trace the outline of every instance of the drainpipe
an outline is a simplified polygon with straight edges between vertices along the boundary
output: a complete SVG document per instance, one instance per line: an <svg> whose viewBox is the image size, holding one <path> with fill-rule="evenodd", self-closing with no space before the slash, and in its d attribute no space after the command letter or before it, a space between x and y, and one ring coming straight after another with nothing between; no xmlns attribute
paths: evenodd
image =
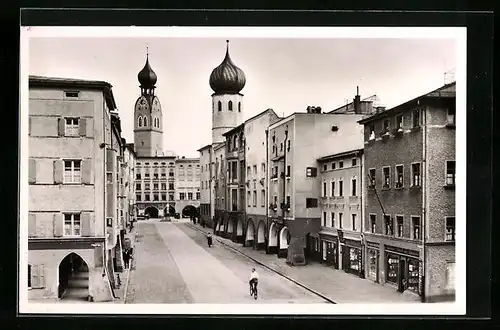
<svg viewBox="0 0 500 330"><path fill-rule="evenodd" d="M422 159L423 165L422 167L426 170L421 172L425 173L422 182L422 242L423 246L422 275L422 284L421 299L424 303L426 299L425 295L426 293L425 287L426 261L426 238L427 234L426 229L426 225L427 219L426 214L427 212L426 195L427 169L426 155L427 141L427 123L426 118L427 110L428 109L424 108L423 115L423 127L424 125L423 133L423 151Z"/></svg>
<svg viewBox="0 0 500 330"><path fill-rule="evenodd" d="M364 231L364 216L363 218L364 212L364 205L363 200L364 202L363 193L363 160L364 154L365 153L361 152L356 155L359 155L360 163L360 167L359 174L360 180L359 184L360 190L359 198L360 210L360 225L361 235L362 241L361 239L363 257L361 258L362 262L361 269L362 274L362 278L365 278L365 267L366 263L365 261L366 255Z"/></svg>
<svg viewBox="0 0 500 330"><path fill-rule="evenodd" d="M269 165L269 161L268 142L269 131L267 128L265 131L266 138L265 142L266 156L265 177L265 200L268 202L265 204L266 208L266 222L264 223L268 224L269 212L269 194L268 190L269 184L269 173L268 169ZM266 233L268 230L268 228L266 228ZM258 238L258 234L257 232L257 236Z"/></svg>

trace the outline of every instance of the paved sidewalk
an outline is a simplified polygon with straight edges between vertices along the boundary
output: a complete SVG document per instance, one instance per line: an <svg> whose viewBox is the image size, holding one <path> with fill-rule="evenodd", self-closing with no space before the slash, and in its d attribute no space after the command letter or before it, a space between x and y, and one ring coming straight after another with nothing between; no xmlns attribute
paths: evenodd
<svg viewBox="0 0 500 330"><path fill-rule="evenodd" d="M362 279L351 274L325 266L319 263L312 263L302 267L297 267L289 266L284 259L278 258L275 254L269 255L262 251L253 250L251 247L244 247L240 244L235 243L230 240L214 235L214 240L233 248L258 262L263 264L275 271L286 276L299 283L329 298L337 303L420 303L420 299L417 295L410 293L399 293L393 287L380 285L367 279ZM203 228L199 225L187 224L186 225L205 232L212 232L211 228Z"/></svg>

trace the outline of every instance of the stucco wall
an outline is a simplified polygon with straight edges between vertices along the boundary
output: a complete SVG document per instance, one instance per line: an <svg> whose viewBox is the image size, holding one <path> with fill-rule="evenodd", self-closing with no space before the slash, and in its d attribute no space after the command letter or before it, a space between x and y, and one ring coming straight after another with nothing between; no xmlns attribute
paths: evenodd
<svg viewBox="0 0 500 330"><path fill-rule="evenodd" d="M243 95L239 94L221 94L212 96L212 143L224 142L225 138L221 135L230 129L237 126L243 122L243 112L244 108ZM228 102L232 100L233 106L233 111L228 111ZM222 111L218 111L218 103L220 100L222 104ZM238 103L241 102L241 111L238 111Z"/></svg>

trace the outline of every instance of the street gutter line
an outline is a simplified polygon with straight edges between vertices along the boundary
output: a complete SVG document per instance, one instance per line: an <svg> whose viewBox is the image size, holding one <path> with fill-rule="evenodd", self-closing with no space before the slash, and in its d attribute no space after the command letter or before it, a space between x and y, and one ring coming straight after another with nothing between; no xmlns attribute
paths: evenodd
<svg viewBox="0 0 500 330"><path fill-rule="evenodd" d="M213 238L226 247L244 256L260 265L265 268L281 276L299 286L312 293L333 304L337 304L336 302L320 293L291 278L288 276L270 267L258 260L242 252L226 243L220 239L216 237ZM192 228L201 232L206 233L206 232L190 223L186 223Z"/></svg>
<svg viewBox="0 0 500 330"><path fill-rule="evenodd" d="M129 268L127 270L127 276L125 286L124 292L123 303L124 305L126 302L127 294L128 290L128 286L130 277L130 269L131 265L129 263Z"/></svg>

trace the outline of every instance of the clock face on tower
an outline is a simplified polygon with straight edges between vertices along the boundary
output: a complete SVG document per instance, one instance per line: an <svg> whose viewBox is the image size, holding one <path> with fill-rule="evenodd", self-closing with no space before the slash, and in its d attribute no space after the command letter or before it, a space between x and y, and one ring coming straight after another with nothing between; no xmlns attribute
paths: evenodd
<svg viewBox="0 0 500 330"><path fill-rule="evenodd" d="M141 98L139 101L138 106L138 110L143 111L147 110L148 107L147 102L145 98Z"/></svg>

